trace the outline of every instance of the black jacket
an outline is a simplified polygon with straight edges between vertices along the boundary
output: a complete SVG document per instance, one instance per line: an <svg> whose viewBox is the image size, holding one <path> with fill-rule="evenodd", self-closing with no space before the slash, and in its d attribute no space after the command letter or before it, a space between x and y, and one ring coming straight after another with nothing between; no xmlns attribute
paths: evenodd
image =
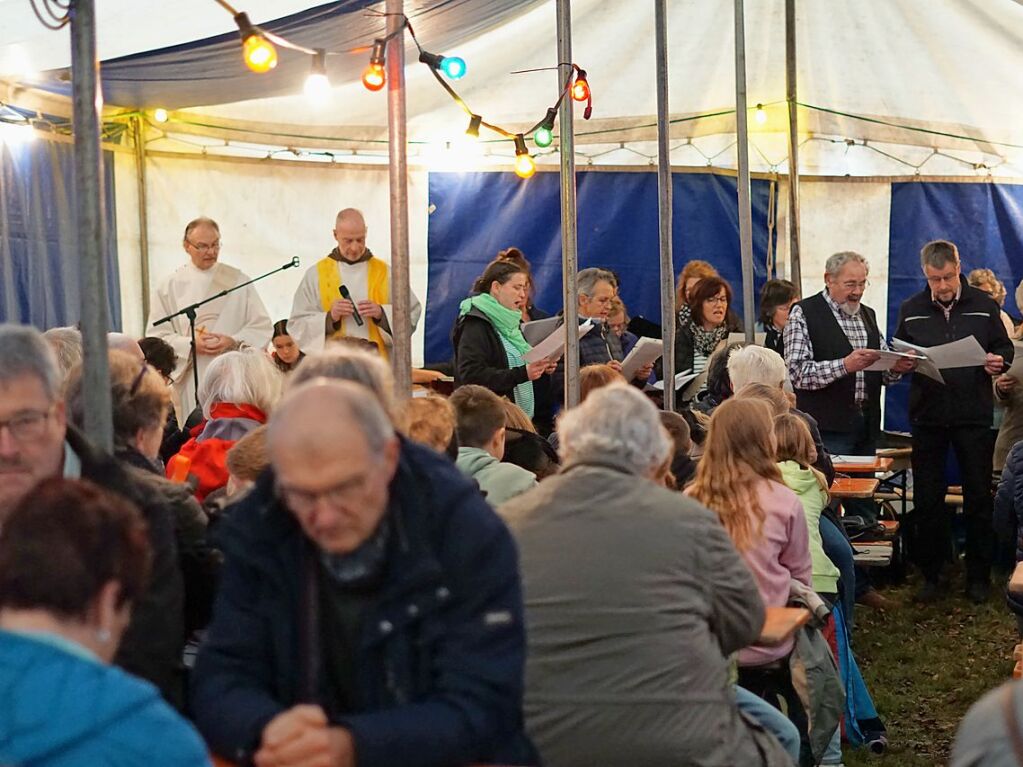
<svg viewBox="0 0 1023 767"><path fill-rule="evenodd" d="M390 485L390 537L382 583L363 611L355 665L357 710L334 719L353 734L360 767L447 767L475 763L535 765L535 753L523 733L522 702L526 644L517 554L511 534L472 484L444 457L425 447L403 440L398 469ZM286 709L302 702L320 702L316 669L321 654L315 622L315 550L291 514L275 499L272 471L268 470L223 523L222 538L227 559L212 623L198 657L192 683L192 708L197 725L216 753L245 763L268 721Z"/></svg>
<svg viewBox="0 0 1023 767"><path fill-rule="evenodd" d="M184 593L175 537L174 514L165 497L152 493L117 460L95 447L69 423L67 430L67 442L80 459L82 477L123 496L138 506L148 526L149 541L152 549L152 568L149 585L140 599L134 604L131 619L114 660L121 668L154 684L171 704L182 709L184 694L184 670L181 660L185 639L183 611Z"/></svg>
<svg viewBox="0 0 1023 767"><path fill-rule="evenodd" d="M473 308L457 321L453 335L453 344L455 351L455 388L469 383L481 385L501 396L511 396L515 387L528 380L526 365L509 370L506 351L497 332L488 318L477 308Z"/></svg>
<svg viewBox="0 0 1023 767"><path fill-rule="evenodd" d="M1013 360L1014 347L1001 321L999 307L988 295L962 281L960 299L953 308L947 322L941 308L933 302L929 286L901 304L895 338L924 347L934 346L973 336L986 352L1003 356L1006 370ZM912 425L939 426L992 425L993 389L990 377L981 366L941 370L944 385L919 373L912 374L909 401L909 417Z"/></svg>

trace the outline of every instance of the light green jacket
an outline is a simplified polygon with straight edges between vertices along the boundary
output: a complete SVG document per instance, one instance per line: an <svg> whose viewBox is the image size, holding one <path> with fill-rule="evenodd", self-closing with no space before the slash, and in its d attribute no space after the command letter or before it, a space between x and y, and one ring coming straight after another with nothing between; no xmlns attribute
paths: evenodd
<svg viewBox="0 0 1023 767"><path fill-rule="evenodd" d="M537 482L534 474L516 465L499 461L483 449L470 447L459 447L456 465L464 474L476 480L491 506L496 507L511 498L536 486Z"/></svg>
<svg viewBox="0 0 1023 767"><path fill-rule="evenodd" d="M827 502L827 496L813 472L793 461L785 461L778 464L785 484L796 493L803 506L808 527L811 558L813 587L816 592L834 594L838 592L839 570L824 552L820 528L820 519L822 511Z"/></svg>

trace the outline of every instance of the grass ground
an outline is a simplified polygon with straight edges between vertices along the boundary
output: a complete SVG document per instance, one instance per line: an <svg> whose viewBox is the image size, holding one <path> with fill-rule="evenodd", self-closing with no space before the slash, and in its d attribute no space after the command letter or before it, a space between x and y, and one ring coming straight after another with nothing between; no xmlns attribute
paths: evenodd
<svg viewBox="0 0 1023 767"><path fill-rule="evenodd" d="M1017 640L1014 620L1005 607L1000 585L994 588L988 604L977 607L962 597L962 573L957 573L951 581L948 599L936 605L923 607L912 604L912 596L919 584L914 579L904 586L883 588L883 594L900 602L902 607L884 613L857 607L853 648L877 708L888 729L889 750L880 758L864 751L846 751L846 767L933 767L947 764L958 725L970 705L990 689L1011 677L1011 651Z"/></svg>

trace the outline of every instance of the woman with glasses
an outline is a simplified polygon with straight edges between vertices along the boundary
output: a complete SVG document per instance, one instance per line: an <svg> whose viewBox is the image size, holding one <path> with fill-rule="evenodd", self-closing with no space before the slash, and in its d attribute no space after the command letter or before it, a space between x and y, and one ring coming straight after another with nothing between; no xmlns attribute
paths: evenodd
<svg viewBox="0 0 1023 767"><path fill-rule="evenodd" d="M115 458L130 467L132 478L140 485L147 496L166 508L173 520L180 568L184 577L186 635L208 623L219 570L219 556L207 543L207 518L187 485L171 482L163 477L163 465L159 455L167 414L170 408L170 391L156 369L124 352L113 351L109 353L110 387L113 413ZM72 372L66 395L69 418L76 427L83 428L85 403L81 366Z"/></svg>
<svg viewBox="0 0 1023 767"><path fill-rule="evenodd" d="M711 356L715 350L724 345L729 333L740 331L739 321L730 310L732 291L730 285L723 279L717 276L700 279L689 292L689 303L682 305L677 316L675 344L675 373L688 370L694 373L703 373Z"/></svg>

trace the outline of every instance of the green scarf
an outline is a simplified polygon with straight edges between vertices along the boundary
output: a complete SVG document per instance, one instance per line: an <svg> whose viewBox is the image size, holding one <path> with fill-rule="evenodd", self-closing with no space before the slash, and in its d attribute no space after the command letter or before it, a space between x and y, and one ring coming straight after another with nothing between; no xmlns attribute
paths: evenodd
<svg viewBox="0 0 1023 767"><path fill-rule="evenodd" d="M482 293L463 300L459 308L459 317L463 316L475 307L486 316L500 336L509 341L521 355L532 348L522 334L520 326L522 316L519 310L509 309L500 304L490 293Z"/></svg>

